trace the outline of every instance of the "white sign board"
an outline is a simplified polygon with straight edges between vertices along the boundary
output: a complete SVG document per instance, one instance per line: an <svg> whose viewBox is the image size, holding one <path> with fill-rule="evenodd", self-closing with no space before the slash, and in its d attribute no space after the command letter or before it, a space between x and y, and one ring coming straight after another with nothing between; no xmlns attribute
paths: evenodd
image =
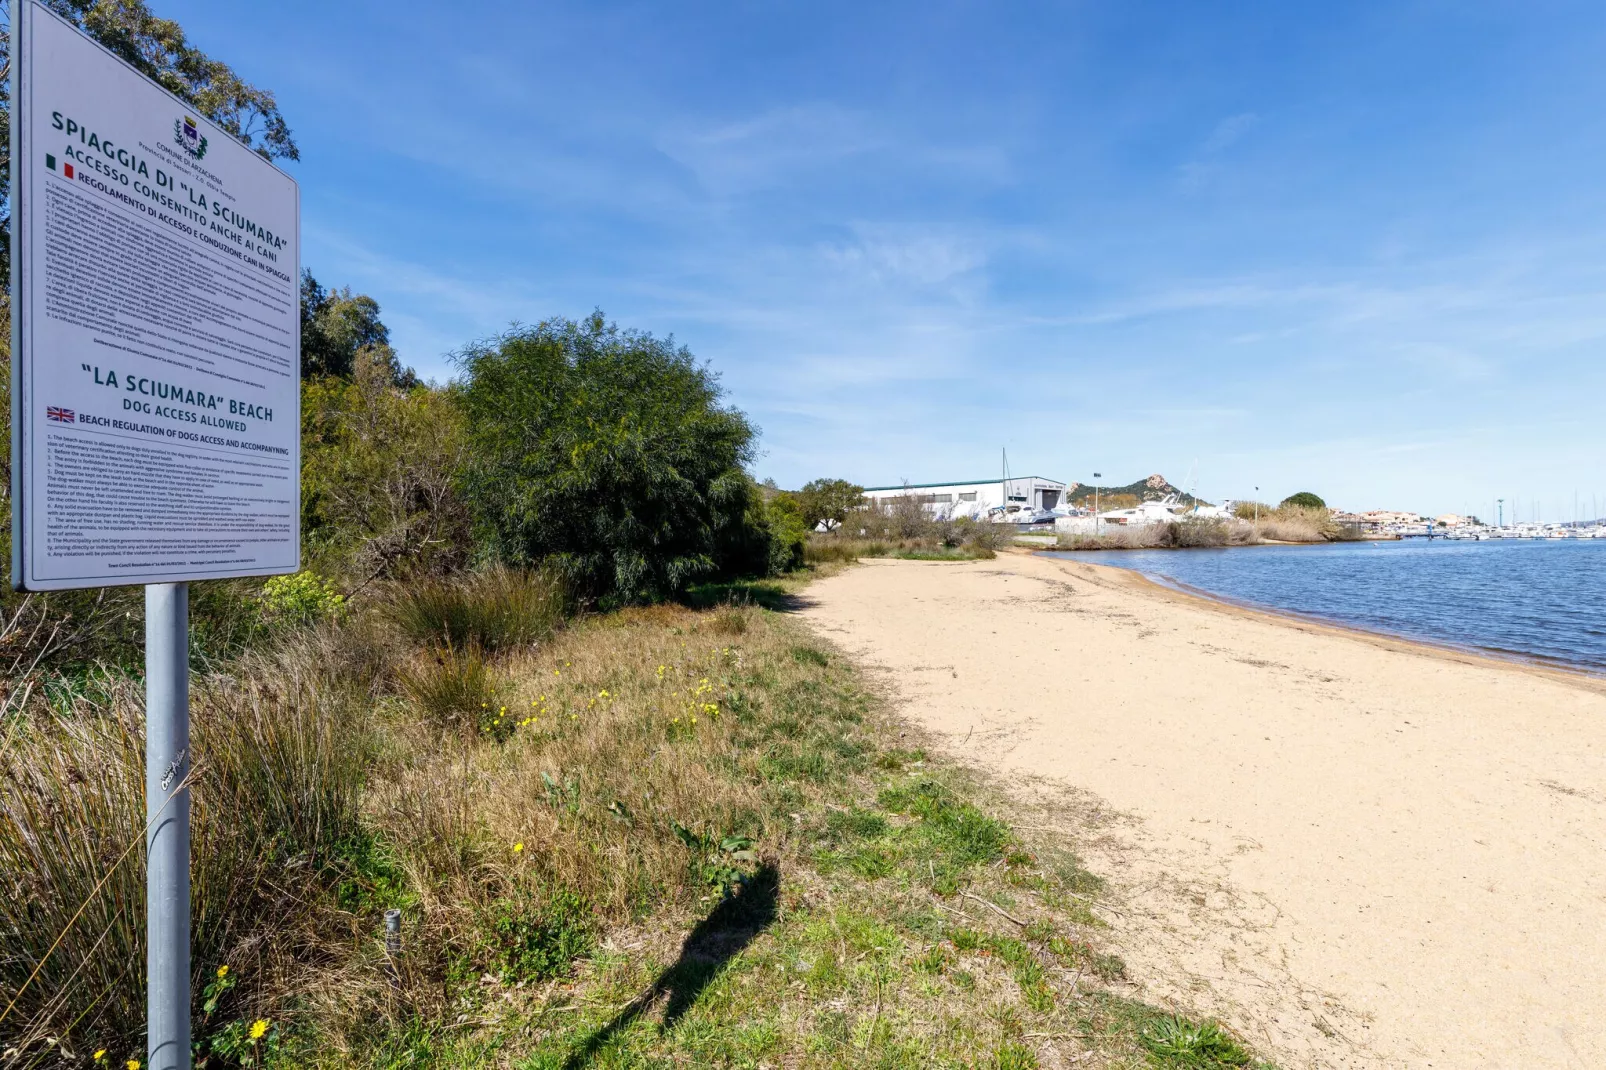
<svg viewBox="0 0 1606 1070"><path fill-rule="evenodd" d="M15 0L13 130L13 584L33 591L291 573L299 568L299 193L295 182L233 137L32 0Z"/></svg>

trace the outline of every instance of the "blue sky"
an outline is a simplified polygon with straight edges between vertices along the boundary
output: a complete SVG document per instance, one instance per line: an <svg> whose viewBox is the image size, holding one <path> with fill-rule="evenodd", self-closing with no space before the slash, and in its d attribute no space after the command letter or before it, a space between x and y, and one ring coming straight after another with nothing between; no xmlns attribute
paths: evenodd
<svg viewBox="0 0 1606 1070"><path fill-rule="evenodd" d="M437 380L451 375L450 351L518 322L601 309L622 324L674 336L719 370L731 398L764 430L756 473L789 486L825 474L872 484L991 476L1006 446L1014 473L1119 483L1158 471L1210 498L1316 490L1338 506L1490 511L1497 496L1557 519L1606 496L1606 106L1606 8L1597 3L1086 3L412 4L150 0L198 43L276 94L300 144L305 261L325 284L348 284L379 299L402 358Z"/></svg>

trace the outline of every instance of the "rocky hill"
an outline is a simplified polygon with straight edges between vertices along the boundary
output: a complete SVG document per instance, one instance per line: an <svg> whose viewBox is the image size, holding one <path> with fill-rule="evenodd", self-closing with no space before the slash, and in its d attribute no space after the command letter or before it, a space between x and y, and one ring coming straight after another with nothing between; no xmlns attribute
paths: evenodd
<svg viewBox="0 0 1606 1070"><path fill-rule="evenodd" d="M1123 486L1098 486L1097 491L1099 499L1113 498L1117 500L1126 497L1139 501L1146 500L1160 500L1169 495L1184 496L1186 492L1171 484L1162 474L1154 474L1146 478ZM1095 487L1089 484L1071 483L1066 494L1070 502L1079 505L1085 500L1091 505L1095 494Z"/></svg>

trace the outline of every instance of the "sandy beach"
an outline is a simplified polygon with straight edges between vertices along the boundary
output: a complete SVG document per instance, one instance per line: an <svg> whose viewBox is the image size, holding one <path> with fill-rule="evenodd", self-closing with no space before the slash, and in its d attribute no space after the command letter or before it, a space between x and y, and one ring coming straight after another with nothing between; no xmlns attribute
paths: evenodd
<svg viewBox="0 0 1606 1070"><path fill-rule="evenodd" d="M1219 1016L1286 1067L1601 1067L1606 1059L1606 755L1606 687L1600 681L1274 617L1172 592L1121 570L1013 553L982 563L867 562L809 587L803 614L819 632L883 676L904 714L947 751L997 776L1018 799L1043 806L1116 893L1107 918L1143 998Z"/></svg>

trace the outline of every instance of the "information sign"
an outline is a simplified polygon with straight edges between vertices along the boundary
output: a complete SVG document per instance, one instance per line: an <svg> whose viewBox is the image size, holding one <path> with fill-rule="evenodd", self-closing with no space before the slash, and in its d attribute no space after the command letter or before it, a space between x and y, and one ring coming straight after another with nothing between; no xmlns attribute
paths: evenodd
<svg viewBox="0 0 1606 1070"><path fill-rule="evenodd" d="M299 568L299 191L293 180L221 128L32 0L17 0L14 19L13 180L13 585L46 590L285 573Z"/></svg>

